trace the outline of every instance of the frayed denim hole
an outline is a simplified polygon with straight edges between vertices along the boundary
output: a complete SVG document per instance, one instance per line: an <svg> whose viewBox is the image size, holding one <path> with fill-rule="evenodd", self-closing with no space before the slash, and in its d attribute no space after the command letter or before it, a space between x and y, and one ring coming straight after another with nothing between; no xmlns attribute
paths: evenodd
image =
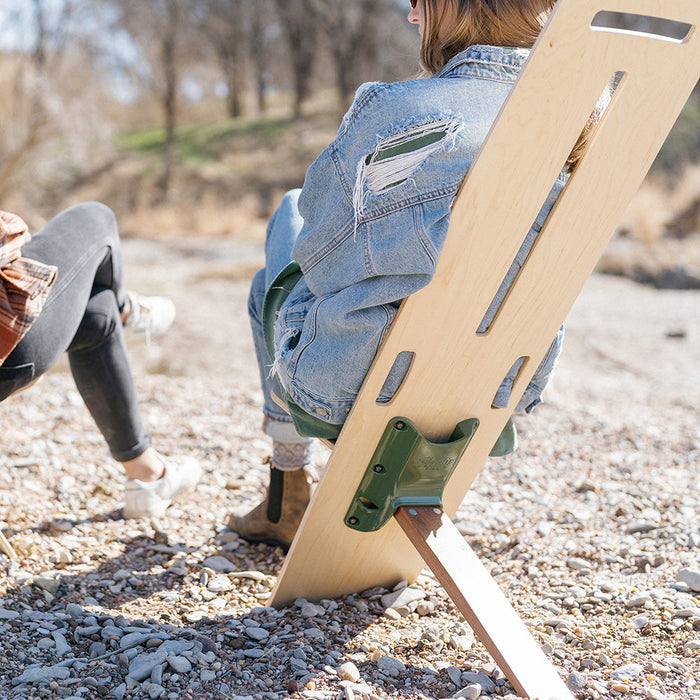
<svg viewBox="0 0 700 700"><path fill-rule="evenodd" d="M301 330L298 328L287 328L277 342L276 354L273 362L269 370L268 379L279 373L280 368L280 364L285 357L297 347L301 337Z"/></svg>
<svg viewBox="0 0 700 700"><path fill-rule="evenodd" d="M390 403L400 389L404 382L412 365L416 353L409 351L401 351L397 356L384 382L376 400L376 405L386 405Z"/></svg>
<svg viewBox="0 0 700 700"><path fill-rule="evenodd" d="M363 213L369 193L381 194L408 181L425 161L433 154L442 150L450 151L455 148L458 135L465 126L457 120L441 120L433 123L418 125L380 142L374 151L358 162L356 173L356 180L353 192L353 205L356 231Z"/></svg>
<svg viewBox="0 0 700 700"><path fill-rule="evenodd" d="M591 21L590 28L594 31L604 31L616 33L637 35L641 38L648 38L679 43L685 42L693 28L692 25L682 22L658 17L629 13L603 10L598 12Z"/></svg>
<svg viewBox="0 0 700 700"><path fill-rule="evenodd" d="M527 364L529 357L525 356L520 356L513 364L506 374L499 386L493 398L491 406L496 409L504 409L508 407L513 387L523 369Z"/></svg>

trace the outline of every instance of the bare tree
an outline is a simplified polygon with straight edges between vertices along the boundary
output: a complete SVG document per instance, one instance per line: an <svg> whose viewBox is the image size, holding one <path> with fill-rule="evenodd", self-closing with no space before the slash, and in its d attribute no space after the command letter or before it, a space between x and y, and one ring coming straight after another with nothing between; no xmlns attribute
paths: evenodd
<svg viewBox="0 0 700 700"><path fill-rule="evenodd" d="M312 0L312 5L316 20L327 39L328 49L333 60L336 86L342 112L347 108L357 83L358 64L371 57L376 49L376 43L374 39L374 29L381 21L382 3L378 0L357 0L350 2L343 0Z"/></svg>
<svg viewBox="0 0 700 700"><path fill-rule="evenodd" d="M314 0L275 0L276 7L289 48L294 87L294 104L293 109L295 118L301 116L303 102L309 97L311 90L313 68L317 52L318 33L319 29L315 14Z"/></svg>
<svg viewBox="0 0 700 700"><path fill-rule="evenodd" d="M253 0L251 11L250 44L250 52L255 80L258 112L262 114L267 111L267 101L269 61L269 56L267 35L269 26L270 8L269 0Z"/></svg>
<svg viewBox="0 0 700 700"><path fill-rule="evenodd" d="M191 14L197 0L107 0L102 1L120 9L118 22L128 33L140 48L141 62L136 71L142 86L157 94L162 107L165 133L164 154L164 166L159 185L161 201L168 198L176 158L176 129L178 117L178 99L184 64L194 62L198 43L192 31Z"/></svg>
<svg viewBox="0 0 700 700"><path fill-rule="evenodd" d="M46 0L31 0L31 4L24 7L24 15L17 9L4 19L19 26L24 18L28 30L23 38L24 53L16 52L16 71L13 83L13 121L24 133L12 144L5 144L9 151L3 154L0 163L0 185L7 182L21 166L30 152L43 140L48 120L47 100L50 93L48 71L49 63L54 73L58 70L67 41L71 19L77 4L75 0L66 0L50 3Z"/></svg>
<svg viewBox="0 0 700 700"><path fill-rule="evenodd" d="M223 74L227 90L226 103L228 116L232 118L240 116L243 112L243 102L242 95L245 85L246 51L250 35L248 16L250 8L250 0L204 0L197 9L196 14L198 25L203 34L213 47Z"/></svg>

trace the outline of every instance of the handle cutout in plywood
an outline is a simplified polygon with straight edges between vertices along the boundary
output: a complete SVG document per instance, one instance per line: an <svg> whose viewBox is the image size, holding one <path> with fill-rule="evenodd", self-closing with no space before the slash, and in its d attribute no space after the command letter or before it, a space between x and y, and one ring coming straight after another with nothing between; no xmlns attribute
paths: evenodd
<svg viewBox="0 0 700 700"><path fill-rule="evenodd" d="M529 359L529 356L520 356L513 364L501 382L494 396L491 406L495 409L507 409L513 389Z"/></svg>
<svg viewBox="0 0 700 700"><path fill-rule="evenodd" d="M590 25L592 30L637 35L643 37L650 38L678 43L682 43L687 40L693 29L693 25L686 23L658 17L612 11L600 11L595 16Z"/></svg>
<svg viewBox="0 0 700 700"><path fill-rule="evenodd" d="M393 399L405 381L414 359L416 353L409 351L403 351L398 353L376 399L376 405L388 405Z"/></svg>

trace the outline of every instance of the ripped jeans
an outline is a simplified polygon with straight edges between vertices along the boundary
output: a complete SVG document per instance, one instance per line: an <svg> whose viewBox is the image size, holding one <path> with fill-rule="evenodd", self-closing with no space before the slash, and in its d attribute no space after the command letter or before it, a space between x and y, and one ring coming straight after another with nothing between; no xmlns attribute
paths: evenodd
<svg viewBox="0 0 700 700"><path fill-rule="evenodd" d="M124 266L115 216L109 208L99 203L92 202L71 207L48 222L22 250L23 256L58 267L57 277L40 315L0 368L0 402L35 381L55 364L64 352L68 353L71 371L80 394L103 436L114 459L121 462L136 458L150 446L150 438L144 431L127 353L120 313L127 301L124 283Z"/></svg>

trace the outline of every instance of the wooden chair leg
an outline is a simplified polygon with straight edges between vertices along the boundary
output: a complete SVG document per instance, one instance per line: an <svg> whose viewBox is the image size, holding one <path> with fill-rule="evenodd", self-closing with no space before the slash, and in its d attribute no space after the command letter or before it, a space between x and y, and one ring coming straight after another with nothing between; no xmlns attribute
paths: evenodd
<svg viewBox="0 0 700 700"><path fill-rule="evenodd" d="M554 667L545 656L512 606L476 555L441 508L406 506L398 509L394 516L404 531L479 638L520 695L530 698L573 700L573 696Z"/></svg>
<svg viewBox="0 0 700 700"><path fill-rule="evenodd" d="M0 530L0 551L4 552L10 559L17 559L17 556L13 548L7 539Z"/></svg>

